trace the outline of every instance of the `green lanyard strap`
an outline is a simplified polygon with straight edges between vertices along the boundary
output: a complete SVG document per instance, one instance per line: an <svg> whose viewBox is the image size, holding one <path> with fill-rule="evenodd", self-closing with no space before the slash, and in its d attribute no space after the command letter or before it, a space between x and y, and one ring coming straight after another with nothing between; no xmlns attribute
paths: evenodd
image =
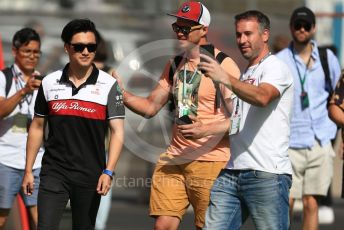
<svg viewBox="0 0 344 230"><path fill-rule="evenodd" d="M303 77L301 77L300 71L297 64L295 55L293 46L292 48L292 51L293 57L297 71L301 86L302 92L303 93L305 92L304 87L304 86L306 79L307 73L309 66L312 55L312 51L309 57L306 65L306 69L304 73Z"/></svg>

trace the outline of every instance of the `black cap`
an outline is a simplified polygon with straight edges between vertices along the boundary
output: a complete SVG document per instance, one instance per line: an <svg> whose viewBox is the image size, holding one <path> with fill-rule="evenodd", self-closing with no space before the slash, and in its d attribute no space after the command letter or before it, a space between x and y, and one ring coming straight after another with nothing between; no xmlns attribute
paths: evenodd
<svg viewBox="0 0 344 230"><path fill-rule="evenodd" d="M315 16L314 14L309 8L305 7L301 7L296 9L295 9L290 19L290 24L294 24L293 23L300 20L305 21L313 25L317 24L316 23Z"/></svg>

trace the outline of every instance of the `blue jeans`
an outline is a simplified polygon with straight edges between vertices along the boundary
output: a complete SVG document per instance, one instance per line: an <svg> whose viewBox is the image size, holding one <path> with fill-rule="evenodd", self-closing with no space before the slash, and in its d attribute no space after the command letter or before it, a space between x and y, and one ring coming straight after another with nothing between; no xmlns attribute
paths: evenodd
<svg viewBox="0 0 344 230"><path fill-rule="evenodd" d="M203 229L210 230L238 230L248 217L251 216L256 229L266 230L270 229L276 230L289 229L289 190L292 181L290 175L282 174L282 175L252 170L233 170L223 169L214 184L211 191L210 203L206 213L206 222Z"/></svg>
<svg viewBox="0 0 344 230"><path fill-rule="evenodd" d="M40 168L33 170L34 182L34 190L32 195L30 196L25 195L22 191L21 185L25 173L25 169L18 169L12 168L2 164L0 164L0 209L11 209L14 200L17 194L22 194L21 195L26 206L37 206L37 197L40 180L39 176L40 172Z"/></svg>

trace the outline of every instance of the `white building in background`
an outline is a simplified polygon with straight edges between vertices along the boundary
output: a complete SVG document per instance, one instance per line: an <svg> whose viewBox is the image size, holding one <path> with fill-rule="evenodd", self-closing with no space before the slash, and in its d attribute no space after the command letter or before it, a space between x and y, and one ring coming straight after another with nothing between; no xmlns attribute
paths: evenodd
<svg viewBox="0 0 344 230"><path fill-rule="evenodd" d="M337 55L339 59L342 66L344 66L344 44L343 40L344 36L343 32L344 30L344 22L343 24L344 16L344 0L305 0L305 5L314 11L316 15L317 24L316 39L320 45L334 45L337 49Z"/></svg>

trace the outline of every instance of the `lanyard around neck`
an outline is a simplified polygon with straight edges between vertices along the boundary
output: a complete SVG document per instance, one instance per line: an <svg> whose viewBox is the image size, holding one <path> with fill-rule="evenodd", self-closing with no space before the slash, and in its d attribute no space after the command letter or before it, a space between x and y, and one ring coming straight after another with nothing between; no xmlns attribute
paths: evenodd
<svg viewBox="0 0 344 230"><path fill-rule="evenodd" d="M312 50L311 52L306 65L306 69L303 75L303 77L301 77L301 74L299 69L297 63L294 50L294 49L293 45L291 51L292 49L293 58L295 65L298 75L301 86L302 93L305 92L304 87L304 85L305 83L308 70L312 55Z"/></svg>
<svg viewBox="0 0 344 230"><path fill-rule="evenodd" d="M267 59L271 54L271 52L270 52L267 54L262 58L260 60L256 66L255 66L250 75L251 76L253 76L254 73L261 63Z"/></svg>
<svg viewBox="0 0 344 230"><path fill-rule="evenodd" d="M20 74L16 71L14 66L12 64L11 68L12 74L15 81L15 86L17 92L25 87L25 85L23 85L19 78L20 78ZM23 100L27 103L28 107L28 114L30 114L30 112L29 108L33 98L32 94L28 94L24 96ZM22 101L20 101L19 104L20 110L22 107Z"/></svg>
<svg viewBox="0 0 344 230"><path fill-rule="evenodd" d="M186 99L186 83L187 85L186 79L187 77L185 64L184 65L183 83L183 92L182 99ZM198 68L196 68L191 77L188 83L189 84L191 83L196 74L198 70Z"/></svg>

